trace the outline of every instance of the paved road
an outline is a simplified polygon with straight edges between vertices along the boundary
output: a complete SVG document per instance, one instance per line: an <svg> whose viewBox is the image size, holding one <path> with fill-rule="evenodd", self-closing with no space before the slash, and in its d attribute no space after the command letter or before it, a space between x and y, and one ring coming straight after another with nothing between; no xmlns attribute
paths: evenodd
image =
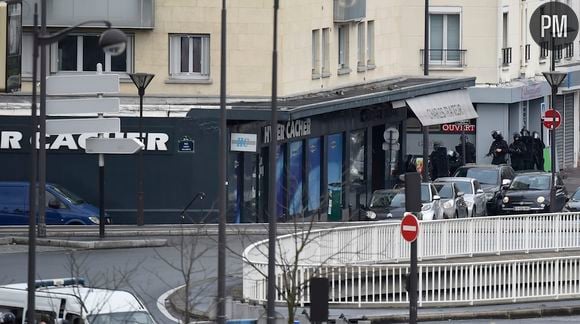
<svg viewBox="0 0 580 324"><path fill-rule="evenodd" d="M177 247L129 249L77 251L40 247L37 256L37 279L78 276L86 278L91 286L126 289L138 293L159 323L171 323L157 308L157 299L168 290L183 285L183 276L175 267L179 267L182 254ZM217 268L217 243L213 237L201 237L196 239L189 237L184 242L184 246L196 246L194 253L196 259L192 278L194 282L215 283ZM0 257L3 265L0 274L0 284L27 282L27 246L0 246ZM228 239L228 247L232 250L228 254L227 270L230 280L241 282L241 259L237 256L249 243L261 238L263 236L247 236L243 237L231 235ZM215 296L214 285L203 285L212 289L199 289L195 291L199 295L196 301L205 302ZM172 237L172 242L179 246L179 238Z"/></svg>

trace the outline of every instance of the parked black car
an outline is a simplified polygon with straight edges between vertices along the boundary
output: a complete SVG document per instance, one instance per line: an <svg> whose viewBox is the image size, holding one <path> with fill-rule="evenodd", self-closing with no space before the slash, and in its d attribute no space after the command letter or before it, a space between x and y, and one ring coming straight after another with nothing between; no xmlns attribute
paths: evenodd
<svg viewBox="0 0 580 324"><path fill-rule="evenodd" d="M507 184L502 192L501 212L505 214L544 212L550 212L550 204L554 204L554 211L562 211L565 206L568 199L567 192L562 180L558 174L555 185L556 195L556 201L550 202L550 193L552 186L551 173L547 172L527 172L518 174L508 185Z"/></svg>
<svg viewBox="0 0 580 324"><path fill-rule="evenodd" d="M404 189L382 189L374 191L368 208L363 207L366 211L361 220L379 220L402 219L405 212L405 193Z"/></svg>
<svg viewBox="0 0 580 324"><path fill-rule="evenodd" d="M486 196L487 202L487 215L496 215L499 211L501 207L501 190L502 182L507 179L510 180L514 179L515 173L511 166L505 165L486 165L468 164L459 168L454 175L456 177L468 177L477 179Z"/></svg>

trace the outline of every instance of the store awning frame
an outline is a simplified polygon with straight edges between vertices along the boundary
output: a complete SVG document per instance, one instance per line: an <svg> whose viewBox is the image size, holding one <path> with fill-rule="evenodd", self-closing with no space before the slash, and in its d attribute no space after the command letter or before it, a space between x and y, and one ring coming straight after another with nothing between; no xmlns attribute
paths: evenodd
<svg viewBox="0 0 580 324"><path fill-rule="evenodd" d="M461 89L452 91L440 92L408 99L406 101L409 107L417 117L423 126L428 126L456 122L478 118L478 115L473 106L467 89Z"/></svg>

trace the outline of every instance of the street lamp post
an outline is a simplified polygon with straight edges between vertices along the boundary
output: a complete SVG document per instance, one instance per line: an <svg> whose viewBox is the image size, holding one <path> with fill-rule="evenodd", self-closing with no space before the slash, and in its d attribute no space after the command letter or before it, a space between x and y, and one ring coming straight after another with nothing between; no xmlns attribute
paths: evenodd
<svg viewBox="0 0 580 324"><path fill-rule="evenodd" d="M118 55L123 53L126 47L127 37L121 30L111 28L111 22L104 20L93 20L82 22L54 33L48 33L46 23L47 19L46 0L40 0L41 21L40 32L38 24L38 4L34 5L33 48L33 59L32 94L31 102L32 122L31 167L29 205L29 249L27 285L27 311L26 318L28 323L35 323L35 276L36 268L35 264L36 242L35 232L38 228L38 236L46 236L45 209L46 153L46 65L46 47L64 38L79 27L90 24L104 24L108 29L102 33L99 42L100 47L107 53L111 55ZM40 109L39 120L36 115L37 98L38 68L39 51L41 60L40 73ZM36 179L36 170L38 170L38 179ZM38 208L38 225L36 219ZM39 131L38 137L36 131Z"/></svg>
<svg viewBox="0 0 580 324"><path fill-rule="evenodd" d="M554 212L555 199L556 169L555 171L556 159L555 160L556 152L556 130L555 123L553 123L550 132L551 160L551 178L550 201L550 211ZM550 109L555 109L555 96L557 95L558 89L560 85L566 77L566 73L560 72L552 71L550 72L543 72L543 74L549 84L551 88L551 105Z"/></svg>
<svg viewBox="0 0 580 324"><path fill-rule="evenodd" d="M143 135L142 125L143 113L143 98L145 94L145 90L155 76L154 74L144 73L130 73L129 75L138 90L139 100L139 119L138 123L139 139L145 143L145 139ZM144 226L144 204L143 181L143 150L140 149L138 159L138 181L137 204L137 226Z"/></svg>

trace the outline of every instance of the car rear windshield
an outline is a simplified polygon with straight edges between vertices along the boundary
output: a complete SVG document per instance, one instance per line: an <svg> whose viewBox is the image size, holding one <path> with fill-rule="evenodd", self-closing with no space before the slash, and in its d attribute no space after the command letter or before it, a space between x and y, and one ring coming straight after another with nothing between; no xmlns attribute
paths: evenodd
<svg viewBox="0 0 580 324"><path fill-rule="evenodd" d="M405 207L405 196L403 192L374 192L371 202L371 207L376 208L399 207Z"/></svg>
<svg viewBox="0 0 580 324"><path fill-rule="evenodd" d="M446 199L453 198L453 193L451 183L436 183L434 185L440 197Z"/></svg>
<svg viewBox="0 0 580 324"><path fill-rule="evenodd" d="M429 185L427 184L423 185L421 185L421 202L424 203L431 202L431 195L429 189Z"/></svg>
<svg viewBox="0 0 580 324"><path fill-rule="evenodd" d="M465 194L473 194L472 186L471 182L465 181L458 181L454 183L457 185L459 191L464 193Z"/></svg>
<svg viewBox="0 0 580 324"><path fill-rule="evenodd" d="M496 185L500 184L498 182L499 177L498 176L499 169L493 169L471 168L460 168L457 172L455 176L460 177L467 177L474 178L478 180L480 184Z"/></svg>
<svg viewBox="0 0 580 324"><path fill-rule="evenodd" d="M510 185L509 190L548 190L550 187L550 175L522 175L516 177Z"/></svg>

